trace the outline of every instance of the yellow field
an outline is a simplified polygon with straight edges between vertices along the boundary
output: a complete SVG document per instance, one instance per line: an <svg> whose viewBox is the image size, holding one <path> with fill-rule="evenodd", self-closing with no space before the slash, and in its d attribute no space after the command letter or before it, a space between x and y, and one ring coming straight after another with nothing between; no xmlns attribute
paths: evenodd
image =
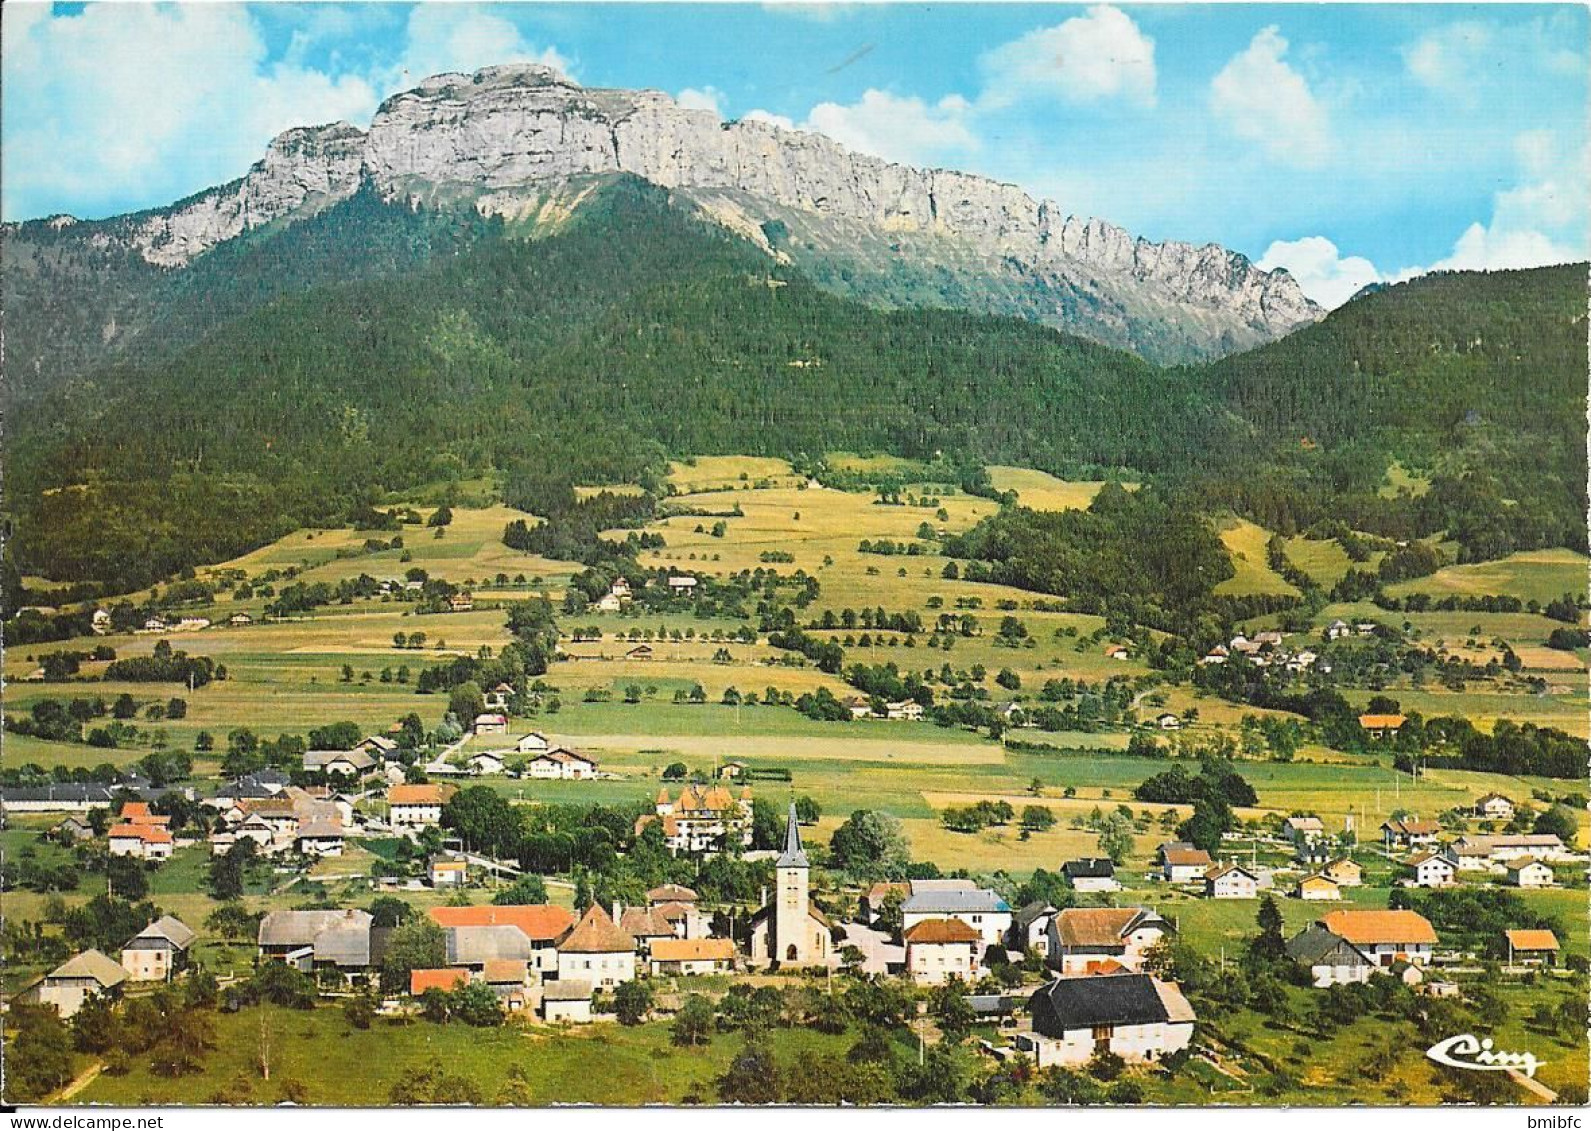
<svg viewBox="0 0 1591 1131"><path fill-rule="evenodd" d="M1588 569L1591 565L1585 557L1564 548L1516 553L1492 562L1447 567L1430 576L1388 587L1388 594L1398 596L1414 593L1428 593L1434 596L1506 594L1546 602L1567 593L1583 597L1587 590Z"/></svg>
<svg viewBox="0 0 1591 1131"><path fill-rule="evenodd" d="M1297 595L1297 589L1268 567L1266 549L1270 534L1263 528L1244 519L1230 518L1220 524L1219 535L1228 552L1236 574L1216 587L1215 592L1220 595L1271 594Z"/></svg>
<svg viewBox="0 0 1591 1131"><path fill-rule="evenodd" d="M782 485L793 485L800 481L786 460L770 457L734 456L697 456L688 461L674 461L669 464L668 481L680 493L748 488L759 481L770 480Z"/></svg>
<svg viewBox="0 0 1591 1131"><path fill-rule="evenodd" d="M999 491L1017 491L1019 505L1037 510L1060 510L1087 509L1104 483L1070 481L1062 480L1047 473L1030 469L991 465L988 469L992 485Z"/></svg>

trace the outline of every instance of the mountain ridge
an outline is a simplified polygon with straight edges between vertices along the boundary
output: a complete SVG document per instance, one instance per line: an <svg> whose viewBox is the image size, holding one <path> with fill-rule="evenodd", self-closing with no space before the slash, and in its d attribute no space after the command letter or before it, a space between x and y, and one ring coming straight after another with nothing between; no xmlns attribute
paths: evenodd
<svg viewBox="0 0 1591 1131"><path fill-rule="evenodd" d="M81 234L98 246L123 246L158 268L182 268L220 244L272 224L314 213L370 184L387 200L422 196L441 187L462 193L485 215L515 215L535 198L581 176L629 173L699 199L709 216L723 196L736 193L758 222L799 214L805 242L788 250L810 268L824 262L850 277L847 294L891 306L924 287L890 288L902 273L927 281L946 271L973 285L983 275L998 275L1016 295L1010 302L978 295L976 285L951 288L985 313L1018 313L1164 363L1224 354L1273 339L1324 316L1285 271L1261 271L1247 257L1212 244L1148 241L1105 221L1068 215L1054 202L1032 198L1016 186L952 170L914 168L856 153L819 134L787 130L756 120L722 122L711 112L685 109L661 92L588 89L541 65L513 65L433 76L383 102L365 132L345 122L284 130L244 176L165 207L97 221L46 220L7 226L9 238L26 237L37 223Z"/></svg>

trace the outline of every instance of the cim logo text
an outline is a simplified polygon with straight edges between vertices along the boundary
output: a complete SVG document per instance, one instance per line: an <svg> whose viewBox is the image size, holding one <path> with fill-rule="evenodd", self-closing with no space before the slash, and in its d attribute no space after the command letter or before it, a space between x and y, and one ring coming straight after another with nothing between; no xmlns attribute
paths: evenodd
<svg viewBox="0 0 1591 1131"><path fill-rule="evenodd" d="M1494 1049L1492 1038L1481 1039L1472 1034L1461 1034L1443 1040L1426 1050L1427 1058L1450 1067L1476 1071L1504 1071L1515 1070L1532 1079L1542 1063L1530 1052L1517 1053Z"/></svg>

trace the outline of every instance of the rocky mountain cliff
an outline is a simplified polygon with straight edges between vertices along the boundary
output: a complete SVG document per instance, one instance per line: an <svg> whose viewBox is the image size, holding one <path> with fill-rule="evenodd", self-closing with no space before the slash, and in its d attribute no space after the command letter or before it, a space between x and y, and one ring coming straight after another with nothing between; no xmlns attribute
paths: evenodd
<svg viewBox="0 0 1591 1131"><path fill-rule="evenodd" d="M383 103L366 132L344 123L284 132L244 177L160 210L71 227L100 246L121 245L157 267L180 268L225 240L346 198L368 181L386 198L463 197L484 213L533 219L544 200L593 175L633 174L670 189L710 215L797 262L834 289L886 306L952 306L1028 317L1166 362L1222 354L1273 339L1323 316L1287 273L1260 271L1245 257L1214 245L1151 243L1099 219L1068 216L1052 201L1036 201L1014 186L954 171L911 168L854 153L821 135L782 129L760 121L721 122L710 112L685 110L662 92L585 89L547 67L522 65L435 76Z"/></svg>

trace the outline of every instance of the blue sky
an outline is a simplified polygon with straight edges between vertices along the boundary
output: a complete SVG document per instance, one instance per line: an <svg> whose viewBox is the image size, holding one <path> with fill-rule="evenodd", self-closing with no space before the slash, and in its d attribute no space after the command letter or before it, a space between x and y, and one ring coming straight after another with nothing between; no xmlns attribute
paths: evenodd
<svg viewBox="0 0 1591 1131"><path fill-rule="evenodd" d="M1314 298L1335 305L1365 282L1441 267L1512 267L1586 257L1588 248L1587 8L1549 5L1195 5L176 4L33 4L13 0L3 8L3 217L12 220L65 212L91 218L162 204L242 174L274 134L290 126L344 119L366 126L380 99L431 73L528 59L553 63L587 86L652 87L730 118L765 115L890 159L960 168L1014 182L1076 214L1101 216L1151 238L1221 242L1269 266L1288 266Z"/></svg>

